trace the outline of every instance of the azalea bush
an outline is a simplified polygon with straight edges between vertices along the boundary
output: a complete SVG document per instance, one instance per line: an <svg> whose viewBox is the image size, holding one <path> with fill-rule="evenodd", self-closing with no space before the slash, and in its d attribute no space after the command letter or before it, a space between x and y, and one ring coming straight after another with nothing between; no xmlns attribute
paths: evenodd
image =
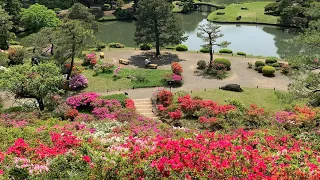
<svg viewBox="0 0 320 180"><path fill-rule="evenodd" d="M183 71L183 69L181 65L177 62L173 62L171 65L172 72L175 74L180 75L181 75L181 74Z"/></svg>
<svg viewBox="0 0 320 180"><path fill-rule="evenodd" d="M83 64L85 66L91 65L89 66L94 67L97 63L97 58L95 53L93 52L94 53L86 54Z"/></svg>
<svg viewBox="0 0 320 180"><path fill-rule="evenodd" d="M88 86L88 80L85 76L81 74L79 74L72 76L70 79L69 84L69 88L72 90L82 89Z"/></svg>

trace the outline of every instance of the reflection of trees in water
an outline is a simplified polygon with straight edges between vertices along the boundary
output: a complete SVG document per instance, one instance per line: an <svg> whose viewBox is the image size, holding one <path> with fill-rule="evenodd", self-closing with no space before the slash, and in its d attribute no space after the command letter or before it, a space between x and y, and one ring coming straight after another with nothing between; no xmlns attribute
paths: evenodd
<svg viewBox="0 0 320 180"><path fill-rule="evenodd" d="M292 38L294 38L296 33L290 33L285 31L287 30L274 27L264 26L262 30L270 34L274 35L275 46L279 49L277 49L277 54L282 58L284 58L299 54L299 52L301 49L301 45L298 45L292 42Z"/></svg>
<svg viewBox="0 0 320 180"><path fill-rule="evenodd" d="M187 32L187 33L195 31L198 27L199 23L204 19L206 19L207 15L202 15L202 13L198 12L194 12L186 15L182 15L181 17L182 22L182 26L183 30Z"/></svg>

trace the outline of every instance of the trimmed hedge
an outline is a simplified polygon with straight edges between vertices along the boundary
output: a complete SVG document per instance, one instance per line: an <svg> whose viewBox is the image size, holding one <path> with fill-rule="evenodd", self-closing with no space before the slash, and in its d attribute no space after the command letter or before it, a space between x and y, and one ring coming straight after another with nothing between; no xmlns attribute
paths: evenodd
<svg viewBox="0 0 320 180"><path fill-rule="evenodd" d="M246 56L246 53L244 52L237 52L237 55Z"/></svg>
<svg viewBox="0 0 320 180"><path fill-rule="evenodd" d="M262 69L262 71L263 75L268 76L273 76L275 72L276 71L274 67L270 66L264 66Z"/></svg>
<svg viewBox="0 0 320 180"><path fill-rule="evenodd" d="M199 69L205 69L206 67L206 63L207 65L206 61L202 60L200 60L197 62L198 68Z"/></svg>
<svg viewBox="0 0 320 180"><path fill-rule="evenodd" d="M277 63L277 58L274 58L270 57L272 58L267 58L265 61L266 64L270 64Z"/></svg>
<svg viewBox="0 0 320 180"><path fill-rule="evenodd" d="M210 49L206 48L202 48L201 47L200 52L205 53L209 53L210 51Z"/></svg>
<svg viewBox="0 0 320 180"><path fill-rule="evenodd" d="M103 43L98 43L97 46L97 50L99 51L107 47L107 44Z"/></svg>
<svg viewBox="0 0 320 180"><path fill-rule="evenodd" d="M223 64L227 67L227 70L230 70L231 68L231 63L228 59L222 58L218 58L214 60L214 63L218 63Z"/></svg>
<svg viewBox="0 0 320 180"><path fill-rule="evenodd" d="M167 49L172 50L176 48L175 46L168 46L164 49Z"/></svg>
<svg viewBox="0 0 320 180"><path fill-rule="evenodd" d="M234 52L232 50L228 49L220 49L219 52L220 53L232 54Z"/></svg>
<svg viewBox="0 0 320 180"><path fill-rule="evenodd" d="M259 72L257 73L262 73L262 70L264 66L260 66L255 69Z"/></svg>
<svg viewBox="0 0 320 180"><path fill-rule="evenodd" d="M176 51L188 51L188 47L186 45L180 44L175 47L176 49Z"/></svg>
<svg viewBox="0 0 320 180"><path fill-rule="evenodd" d="M255 67L263 66L267 65L262 61L256 61L255 63Z"/></svg>
<svg viewBox="0 0 320 180"><path fill-rule="evenodd" d="M275 67L280 67L280 64L278 63L273 63L272 66Z"/></svg>
<svg viewBox="0 0 320 180"><path fill-rule="evenodd" d="M102 96L98 98L109 100L110 100L114 99L120 102L122 106L125 106L126 102L126 98L127 99L129 98L124 94L114 94L112 95Z"/></svg>
<svg viewBox="0 0 320 180"><path fill-rule="evenodd" d="M120 43L112 42L114 43L110 43L109 46L111 48L123 48L126 46Z"/></svg>
<svg viewBox="0 0 320 180"><path fill-rule="evenodd" d="M144 44L140 44L140 50L151 50L152 46L152 44L148 43L142 43Z"/></svg>

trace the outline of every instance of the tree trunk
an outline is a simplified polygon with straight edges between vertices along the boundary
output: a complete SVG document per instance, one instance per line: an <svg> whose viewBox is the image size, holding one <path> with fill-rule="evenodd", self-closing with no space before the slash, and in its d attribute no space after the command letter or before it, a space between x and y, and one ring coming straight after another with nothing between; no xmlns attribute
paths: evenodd
<svg viewBox="0 0 320 180"><path fill-rule="evenodd" d="M209 51L210 54L210 58L209 67L210 69L212 67L213 55L213 46L212 42L211 38L212 40L210 33L209 36L209 41L210 39L209 44L210 48L209 46L210 53Z"/></svg>
<svg viewBox="0 0 320 180"><path fill-rule="evenodd" d="M75 40L75 35L73 35L72 51L70 69L68 71L67 77L67 81L71 80L70 79L70 78L74 64L75 52L75 45L76 47Z"/></svg>
<svg viewBox="0 0 320 180"><path fill-rule="evenodd" d="M44 110L44 106L43 99L41 98L36 98L37 101L39 106L40 111L43 111Z"/></svg>
<svg viewBox="0 0 320 180"><path fill-rule="evenodd" d="M51 44L51 54L53 57L54 53L54 44Z"/></svg>
<svg viewBox="0 0 320 180"><path fill-rule="evenodd" d="M159 34L157 19L154 20L154 24L155 28L154 26L155 31L156 45L156 56L159 56L160 54L160 41L159 43L160 39L160 32Z"/></svg>

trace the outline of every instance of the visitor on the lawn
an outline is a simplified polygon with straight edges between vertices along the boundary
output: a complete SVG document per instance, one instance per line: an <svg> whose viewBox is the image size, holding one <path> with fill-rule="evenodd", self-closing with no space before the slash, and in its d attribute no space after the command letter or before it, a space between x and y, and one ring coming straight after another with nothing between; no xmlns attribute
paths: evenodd
<svg viewBox="0 0 320 180"><path fill-rule="evenodd" d="M146 59L145 60L145 65L146 67L151 63L150 60Z"/></svg>

